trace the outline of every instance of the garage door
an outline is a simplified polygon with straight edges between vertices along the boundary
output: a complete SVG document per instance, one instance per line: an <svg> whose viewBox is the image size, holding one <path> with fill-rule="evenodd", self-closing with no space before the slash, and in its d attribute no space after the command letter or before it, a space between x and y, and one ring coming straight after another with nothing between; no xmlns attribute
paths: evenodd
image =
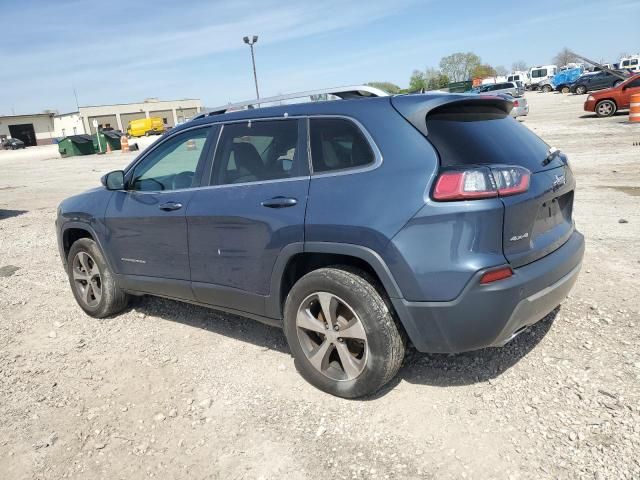
<svg viewBox="0 0 640 480"><path fill-rule="evenodd" d="M24 142L26 146L36 146L37 142L34 128L33 124L20 124L16 125L9 125L9 132L11 137L14 138L19 139Z"/></svg>
<svg viewBox="0 0 640 480"><path fill-rule="evenodd" d="M123 131L126 131L130 122L134 120L147 118L144 112L133 112L131 113L126 113L120 114Z"/></svg>
<svg viewBox="0 0 640 480"><path fill-rule="evenodd" d="M93 120L96 120L99 128L109 128L118 129L117 119L115 115L106 115L100 116L88 117L88 120L91 134L95 134L95 129L93 126Z"/></svg>
<svg viewBox="0 0 640 480"><path fill-rule="evenodd" d="M195 108L186 108L182 109L176 109L176 113L178 118L178 123L182 123L185 121L192 119L193 117L197 115L197 109Z"/></svg>
<svg viewBox="0 0 640 480"><path fill-rule="evenodd" d="M150 117L158 117L162 119L163 123L171 127L175 126L173 114L172 110L159 110L157 111L150 111L149 114Z"/></svg>

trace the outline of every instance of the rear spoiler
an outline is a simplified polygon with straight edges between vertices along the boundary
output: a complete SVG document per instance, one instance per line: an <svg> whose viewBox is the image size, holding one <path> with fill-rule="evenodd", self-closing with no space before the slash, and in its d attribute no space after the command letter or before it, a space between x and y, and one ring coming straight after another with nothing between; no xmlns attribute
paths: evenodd
<svg viewBox="0 0 640 480"><path fill-rule="evenodd" d="M513 102L502 97L498 96L459 94L425 94L421 95L403 95L391 97L391 102L395 109L419 131L424 135L427 136L426 118L428 114L445 106L462 106L467 104L492 106L505 112L505 114L509 114L513 107Z"/></svg>

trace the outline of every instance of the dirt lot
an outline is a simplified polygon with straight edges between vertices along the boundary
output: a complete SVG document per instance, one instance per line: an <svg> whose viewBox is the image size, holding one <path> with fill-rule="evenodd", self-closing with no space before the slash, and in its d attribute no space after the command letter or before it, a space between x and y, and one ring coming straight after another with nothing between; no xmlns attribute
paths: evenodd
<svg viewBox="0 0 640 480"><path fill-rule="evenodd" d="M248 320L154 297L138 299L126 313L102 322L86 317L75 303L58 256L53 223L57 205L63 198L98 184L100 174L127 164L132 155L119 154L60 159L52 147L0 153L0 478L163 478L288 478L292 479L359 478L543 478L640 479L640 195L640 145L640 125L629 125L625 114L608 119L582 118L583 97L530 93L531 114L523 123L568 154L579 184L574 208L576 223L587 239L587 252L579 283L559 311L505 347L455 356L410 354L395 383L365 402L331 398L307 384L297 375L281 331Z"/></svg>

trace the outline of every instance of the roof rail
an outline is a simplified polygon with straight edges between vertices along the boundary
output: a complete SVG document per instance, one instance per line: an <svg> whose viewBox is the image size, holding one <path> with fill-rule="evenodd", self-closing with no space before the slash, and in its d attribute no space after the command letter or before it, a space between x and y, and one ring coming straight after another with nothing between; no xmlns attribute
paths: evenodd
<svg viewBox="0 0 640 480"><path fill-rule="evenodd" d="M261 108L261 105L279 102L289 100L324 95L333 95L343 99L381 97L390 96L387 92L375 87L364 85L358 85L354 86L350 86L320 89L262 98L233 103L213 108L205 109L208 110L193 118L193 120L211 115L217 115L232 111L255 108Z"/></svg>

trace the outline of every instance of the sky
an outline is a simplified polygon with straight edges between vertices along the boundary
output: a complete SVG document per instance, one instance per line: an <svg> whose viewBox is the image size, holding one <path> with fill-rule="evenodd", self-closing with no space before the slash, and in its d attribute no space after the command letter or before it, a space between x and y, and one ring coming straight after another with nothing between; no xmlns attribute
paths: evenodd
<svg viewBox="0 0 640 480"><path fill-rule="evenodd" d="M618 61L621 53L640 53L640 0L538 0L533 4L503 0L452 1L420 0L329 0L299 1L275 0L198 0L138 2L114 0L102 2L31 0L0 0L0 115L34 113L49 109L63 113L77 110L74 89L80 106L135 102L154 96L164 100L199 98L207 108L255 97L249 47L242 42L243 35L259 35L255 50L260 96L386 80L406 88L412 70L436 67L443 56L460 51L471 51L493 66L502 65L509 69L514 61L523 60L530 65L548 64L564 45L589 58L611 62Z"/></svg>

